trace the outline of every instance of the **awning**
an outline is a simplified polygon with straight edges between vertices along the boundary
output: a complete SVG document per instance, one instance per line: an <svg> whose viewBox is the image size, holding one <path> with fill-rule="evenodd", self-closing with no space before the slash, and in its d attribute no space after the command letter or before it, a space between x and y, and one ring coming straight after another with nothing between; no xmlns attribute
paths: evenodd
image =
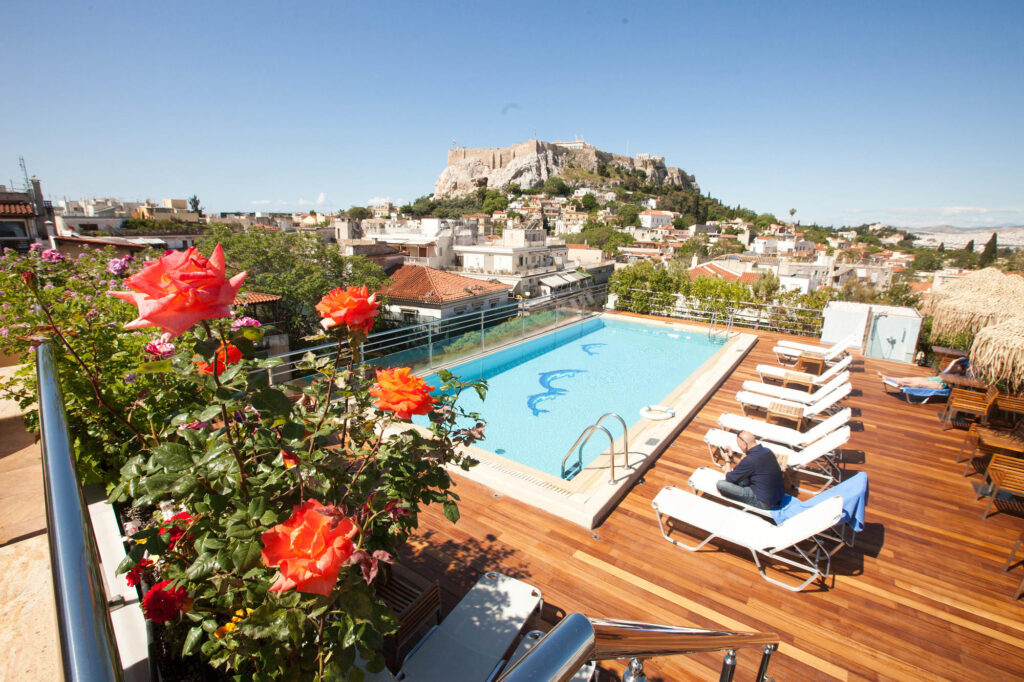
<svg viewBox="0 0 1024 682"><path fill-rule="evenodd" d="M570 283L558 275L550 275L540 279L540 283L553 289L568 286Z"/></svg>

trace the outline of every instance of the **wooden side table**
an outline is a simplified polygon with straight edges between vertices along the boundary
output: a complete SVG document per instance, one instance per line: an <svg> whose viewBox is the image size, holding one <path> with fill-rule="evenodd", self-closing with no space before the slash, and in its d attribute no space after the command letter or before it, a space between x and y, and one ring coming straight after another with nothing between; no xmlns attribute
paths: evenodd
<svg viewBox="0 0 1024 682"><path fill-rule="evenodd" d="M816 375L820 375L823 371L825 362L824 354L815 352L802 352L798 359L802 365L802 369L809 373Z"/></svg>
<svg viewBox="0 0 1024 682"><path fill-rule="evenodd" d="M804 408L795 405L773 401L769 405L767 409L767 422L778 424L781 422L794 422L796 430L801 430L803 425L804 415Z"/></svg>
<svg viewBox="0 0 1024 682"><path fill-rule="evenodd" d="M399 621L399 629L393 634L385 638L383 650L388 667L397 670L399 664L411 639L428 623L435 625L440 623L441 607L439 584L437 580L429 581L403 566L396 564L391 566L385 583L377 589L377 594L391 607Z"/></svg>

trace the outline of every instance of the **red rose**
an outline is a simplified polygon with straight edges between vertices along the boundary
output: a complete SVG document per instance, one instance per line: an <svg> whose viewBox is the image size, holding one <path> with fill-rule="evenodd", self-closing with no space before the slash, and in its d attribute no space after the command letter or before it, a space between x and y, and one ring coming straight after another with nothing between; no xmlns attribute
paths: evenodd
<svg viewBox="0 0 1024 682"><path fill-rule="evenodd" d="M139 584L145 568L153 565L154 562L146 558L142 558L134 567L127 572L125 577L128 586L133 587Z"/></svg>
<svg viewBox="0 0 1024 682"><path fill-rule="evenodd" d="M193 360L200 374L209 375L216 373L217 377L223 374L228 364L234 364L241 361L243 358L241 351L236 347L228 342L222 342L215 355L214 363L212 364L199 360Z"/></svg>
<svg viewBox="0 0 1024 682"><path fill-rule="evenodd" d="M379 303L376 299L376 294L370 295L367 287L358 287L336 288L323 297L315 307L322 317L321 324L326 331L343 323L353 330L358 330L368 334L373 325L373 318L378 315Z"/></svg>
<svg viewBox="0 0 1024 682"><path fill-rule="evenodd" d="M376 370L377 383L368 392L378 400L373 404L379 409L394 412L399 419L409 419L412 414L424 415L430 412L437 401L430 394L433 389L421 377L410 374L410 367Z"/></svg>
<svg viewBox="0 0 1024 682"><path fill-rule="evenodd" d="M174 588L170 587L171 581L163 580L154 585L143 598L142 607L146 618L157 623L163 623L175 619L178 615L191 609L192 601L182 587Z"/></svg>
<svg viewBox="0 0 1024 682"><path fill-rule="evenodd" d="M190 513L186 512L181 512L171 517L168 521L169 525L161 525L158 535L162 535L169 532L170 536L168 543L168 550L172 550L185 533L186 529L174 523L176 521L183 521L186 527L191 524L194 519Z"/></svg>
<svg viewBox="0 0 1024 682"><path fill-rule="evenodd" d="M146 262L143 270L123 281L134 291L108 293L136 306L139 310L138 317L126 325L126 330L155 326L174 336L178 336L200 320L227 317L231 317L230 307L246 276L244 271L226 281L224 253L219 243L208 260L194 246L184 251L168 251L159 260Z"/></svg>
<svg viewBox="0 0 1024 682"><path fill-rule="evenodd" d="M354 551L352 540L357 531L356 525L335 508L322 505L319 501L310 499L300 506L293 507L293 514L286 522L277 525L262 535L262 541L265 548L261 555L265 565L279 568L280 572L270 591L281 591L293 588L300 592L329 595L336 582L339 571Z"/></svg>

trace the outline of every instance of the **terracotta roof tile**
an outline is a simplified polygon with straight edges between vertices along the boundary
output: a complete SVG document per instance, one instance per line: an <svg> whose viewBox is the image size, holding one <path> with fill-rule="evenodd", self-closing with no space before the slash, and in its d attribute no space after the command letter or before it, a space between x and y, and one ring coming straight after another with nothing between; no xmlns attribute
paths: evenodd
<svg viewBox="0 0 1024 682"><path fill-rule="evenodd" d="M0 216L30 217L34 215L34 211L31 204L26 202L0 202Z"/></svg>
<svg viewBox="0 0 1024 682"><path fill-rule="evenodd" d="M393 283L378 290L379 293L395 299L414 300L429 303L447 303L484 294L507 292L513 287L506 284L479 280L424 266L404 265L392 275Z"/></svg>
<svg viewBox="0 0 1024 682"><path fill-rule="evenodd" d="M232 304L235 305L244 305L271 302L280 300L282 296L250 291L241 291L236 296Z"/></svg>
<svg viewBox="0 0 1024 682"><path fill-rule="evenodd" d="M750 284L757 280L758 275L752 272L736 273L709 262L697 266L689 270L689 275L691 280L695 280L701 276L715 277L730 282L735 282L737 281Z"/></svg>

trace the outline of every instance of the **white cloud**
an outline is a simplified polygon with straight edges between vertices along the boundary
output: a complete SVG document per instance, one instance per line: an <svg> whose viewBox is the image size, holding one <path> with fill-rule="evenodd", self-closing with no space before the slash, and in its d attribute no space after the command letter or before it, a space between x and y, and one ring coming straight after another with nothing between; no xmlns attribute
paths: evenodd
<svg viewBox="0 0 1024 682"><path fill-rule="evenodd" d="M324 192L320 192L317 197L314 201L307 200L303 198L299 198L297 202L298 206L323 206L326 202L326 197Z"/></svg>
<svg viewBox="0 0 1024 682"><path fill-rule="evenodd" d="M366 201L365 206L376 206L385 204L390 202L390 203L396 206L404 205L404 199L394 199L389 196L379 197L372 197Z"/></svg>
<svg viewBox="0 0 1024 682"><path fill-rule="evenodd" d="M250 203L253 205L267 205L271 203L271 200L267 200L263 199L265 200L255 200Z"/></svg>

